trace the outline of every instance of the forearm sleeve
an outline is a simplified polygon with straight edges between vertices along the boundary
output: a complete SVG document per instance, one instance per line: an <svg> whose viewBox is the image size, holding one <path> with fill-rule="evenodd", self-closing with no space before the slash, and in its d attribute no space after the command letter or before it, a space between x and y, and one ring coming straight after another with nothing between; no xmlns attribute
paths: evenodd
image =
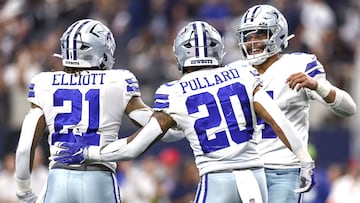
<svg viewBox="0 0 360 203"><path fill-rule="evenodd" d="M131 142L127 143L127 138L123 138L111 143L105 147L100 151L101 161L115 161L128 160L133 159L137 157L147 149L150 145L150 144L154 142L158 136L162 134L163 132L156 118L151 117L149 123L144 126L137 135Z"/></svg>
<svg viewBox="0 0 360 203"><path fill-rule="evenodd" d="M175 142L180 140L186 137L185 136L185 135L183 131L178 130L174 130L170 128L161 139L161 141L166 142Z"/></svg>
<svg viewBox="0 0 360 203"><path fill-rule="evenodd" d="M335 101L333 103L329 104L328 104L332 111L338 115L343 117L347 117L351 116L355 114L357 108L355 103L351 96L346 92L336 87L332 87L335 89L336 93Z"/></svg>
<svg viewBox="0 0 360 203"><path fill-rule="evenodd" d="M140 124L141 126L145 126L149 120L153 112L151 108L142 108L140 109L136 109L129 113L129 117L133 120Z"/></svg>
<svg viewBox="0 0 360 203"><path fill-rule="evenodd" d="M281 110L265 91L259 91L255 93L254 97L254 101L257 102L263 106L264 108L270 115L281 129L283 132L291 147L291 149L297 156L300 160L301 161L308 161L312 160L310 156L307 152L306 144L304 142L300 137L299 134L293 126L291 122L289 121Z"/></svg>
<svg viewBox="0 0 360 203"><path fill-rule="evenodd" d="M15 176L17 184L17 193L22 194L31 191L31 181L30 183L31 173L30 165L31 159L31 149L36 128L39 120L43 114L42 110L38 108L31 108L25 117L22 125L20 137L16 153L16 161Z"/></svg>

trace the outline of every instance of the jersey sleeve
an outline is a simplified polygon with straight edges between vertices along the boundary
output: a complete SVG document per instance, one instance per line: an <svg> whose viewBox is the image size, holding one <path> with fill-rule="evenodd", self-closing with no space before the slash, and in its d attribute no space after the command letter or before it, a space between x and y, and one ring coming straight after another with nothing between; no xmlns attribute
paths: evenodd
<svg viewBox="0 0 360 203"><path fill-rule="evenodd" d="M304 72L310 77L316 79L325 79L326 77L326 72L323 65L318 61L316 56L312 54L304 54L304 59L303 59L305 62L305 68Z"/></svg>
<svg viewBox="0 0 360 203"><path fill-rule="evenodd" d="M140 88L139 83L137 79L133 73L129 71L127 71L125 72L126 76L125 78L126 86L126 92L125 90L127 97L129 97L130 98L134 96L141 96Z"/></svg>
<svg viewBox="0 0 360 203"><path fill-rule="evenodd" d="M41 106L41 90L42 86L41 83L42 79L41 79L43 74L40 73L32 78L28 87L28 98L27 98L29 102L34 104L38 106Z"/></svg>
<svg viewBox="0 0 360 203"><path fill-rule="evenodd" d="M169 87L170 87L177 82L176 81L172 81L174 82L167 83L160 86L156 91L154 97L154 101L153 110L156 111L163 111L167 113L168 113L169 108L170 104L169 99L169 94L171 91Z"/></svg>

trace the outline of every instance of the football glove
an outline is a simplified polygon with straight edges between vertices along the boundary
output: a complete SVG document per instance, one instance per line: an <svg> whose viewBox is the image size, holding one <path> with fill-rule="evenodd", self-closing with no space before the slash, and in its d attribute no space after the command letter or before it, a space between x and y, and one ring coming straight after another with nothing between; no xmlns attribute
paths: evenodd
<svg viewBox="0 0 360 203"><path fill-rule="evenodd" d="M312 161L313 162L303 162L301 163L300 178L300 184L299 188L295 190L295 192L300 193L302 193L310 191L316 183L314 171L315 165L316 164Z"/></svg>
<svg viewBox="0 0 360 203"><path fill-rule="evenodd" d="M22 195L17 194L17 198L19 199L19 203L35 203L38 197L36 197L38 196L34 194L36 193L31 192L27 192L29 193L24 193L26 194Z"/></svg>
<svg viewBox="0 0 360 203"><path fill-rule="evenodd" d="M80 164L84 163L87 157L87 154L89 145L86 144L86 140L79 136L75 136L76 141L75 143L67 142L60 142L56 143L56 144L59 149L56 153L56 158L55 156L54 161L61 164L68 164L66 165L74 164Z"/></svg>

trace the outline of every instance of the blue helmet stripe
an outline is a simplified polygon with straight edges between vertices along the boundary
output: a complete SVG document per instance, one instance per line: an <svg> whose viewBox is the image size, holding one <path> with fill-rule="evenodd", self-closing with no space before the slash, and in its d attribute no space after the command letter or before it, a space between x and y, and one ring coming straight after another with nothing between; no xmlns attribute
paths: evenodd
<svg viewBox="0 0 360 203"><path fill-rule="evenodd" d="M251 22L253 22L255 17L256 12L260 7L261 6L257 6L254 10L251 17Z"/></svg>
<svg viewBox="0 0 360 203"><path fill-rule="evenodd" d="M192 25L195 31L194 36L195 34L195 56L198 57L199 57L199 47L198 49L199 45L199 41L198 36L196 23L192 23L194 24Z"/></svg>
<svg viewBox="0 0 360 203"><path fill-rule="evenodd" d="M73 60L77 60L77 53L76 49L77 51L76 46L77 40L76 40L78 35L80 32L80 31L83 27L85 25L91 21L85 21L84 23L80 25L74 35L73 42Z"/></svg>
<svg viewBox="0 0 360 203"><path fill-rule="evenodd" d="M204 44L203 42L204 48L204 53L205 57L208 57L207 46L207 39L205 29L205 25L206 24L202 23L202 30L203 38Z"/></svg>
<svg viewBox="0 0 360 203"><path fill-rule="evenodd" d="M79 22L75 23L72 27L70 27L68 32L66 33L67 37L66 38L66 46L65 44L66 48L65 46L66 54L66 59L69 59L69 42L70 34L74 28Z"/></svg>

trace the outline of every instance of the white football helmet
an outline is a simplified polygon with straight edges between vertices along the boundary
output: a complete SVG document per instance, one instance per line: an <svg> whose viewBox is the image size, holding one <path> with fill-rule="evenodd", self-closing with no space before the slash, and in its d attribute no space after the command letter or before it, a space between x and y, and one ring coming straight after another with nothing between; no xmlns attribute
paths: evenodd
<svg viewBox="0 0 360 203"><path fill-rule="evenodd" d="M209 66L218 67L222 65L222 60L225 54L225 49L222 37L216 29L212 26L205 22L201 21L195 21L188 24L179 31L174 41L173 50L181 75L186 67L202 66L209 67Z"/></svg>
<svg viewBox="0 0 360 203"><path fill-rule="evenodd" d="M239 47L244 58L246 60L253 65L258 65L264 63L268 57L280 52L288 46L288 26L287 21L283 15L277 9L272 6L268 5L257 5L248 9L242 17L239 26L236 31L238 43ZM255 35L262 35L267 37L263 40L251 41L251 37ZM261 51L258 45L254 45L261 43Z"/></svg>
<svg viewBox="0 0 360 203"><path fill-rule="evenodd" d="M80 68L103 69L111 69L115 61L114 56L116 45L113 35L109 28L102 23L96 20L88 19L84 19L75 22L70 26L67 29L63 34L60 40L61 44L61 48L62 62L64 67Z"/></svg>

